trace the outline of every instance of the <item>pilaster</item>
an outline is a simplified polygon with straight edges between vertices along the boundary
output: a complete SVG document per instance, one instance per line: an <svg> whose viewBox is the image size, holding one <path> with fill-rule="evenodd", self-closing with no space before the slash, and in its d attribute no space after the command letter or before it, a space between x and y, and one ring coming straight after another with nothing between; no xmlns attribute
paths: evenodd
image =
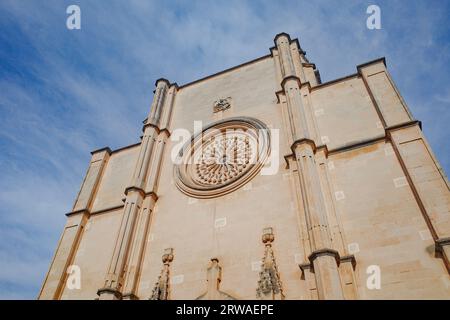
<svg viewBox="0 0 450 320"><path fill-rule="evenodd" d="M137 295L139 281L141 273L140 273L142 265L144 254L146 248L149 229L155 204L157 200L156 194L150 194L145 197L143 201L142 208L138 213L135 235L133 238L129 260L125 268L123 292L123 297L130 299L140 299Z"/></svg>
<svg viewBox="0 0 450 320"><path fill-rule="evenodd" d="M162 131L159 135L157 139L154 154L149 172L148 180L146 184L146 189L145 187L146 192L152 192L156 193L157 191L160 172L161 167L165 148L169 135L168 131Z"/></svg>
<svg viewBox="0 0 450 320"><path fill-rule="evenodd" d="M315 155L317 149L309 128L307 119L308 115L302 96L302 86L301 79L305 74L296 74L291 51L291 42L288 34L279 34L275 38L281 69L282 78L281 86L286 98L285 105L288 125L290 130L291 148L298 169L297 173L300 184L300 190L304 215L306 221L311 249L309 260L314 271L319 299L344 299L338 268L339 260L339 253L332 249L331 237L328 224L326 208ZM309 91L303 91L307 100Z"/></svg>
<svg viewBox="0 0 450 320"><path fill-rule="evenodd" d="M434 155L423 134L417 121L404 126L395 127L387 130L388 135L416 200L435 242L435 248L437 255L441 256L448 271L450 273L450 193L448 180L444 173L442 168Z"/></svg>
<svg viewBox="0 0 450 320"><path fill-rule="evenodd" d="M148 123L159 127L160 123L161 115L163 111L164 104L170 83L167 79L159 79L155 82L156 87L153 100L148 118Z"/></svg>
<svg viewBox="0 0 450 320"><path fill-rule="evenodd" d="M111 297L115 299L121 298L122 294L122 288L124 284L125 267L131 250L131 240L135 231L137 217L141 207L144 195L140 190L130 189L127 193L121 223L112 257L105 280L104 287L98 291L101 300L106 298L111 300Z"/></svg>
<svg viewBox="0 0 450 320"><path fill-rule="evenodd" d="M413 120L413 118L405 102L399 92L386 68L385 59L383 58L357 66L358 73L361 77L368 91L370 97L381 119L380 119L385 127L393 126Z"/></svg>
<svg viewBox="0 0 450 320"><path fill-rule="evenodd" d="M81 239L84 228L89 218L93 200L103 173L111 152L109 148L104 148L92 152L90 164L74 205L72 211L67 214L68 218L47 275L38 297L40 299L59 299L63 291L67 276L66 272L68 267L73 263L74 256Z"/></svg>
<svg viewBox="0 0 450 320"><path fill-rule="evenodd" d="M442 258L449 274L450 272L450 223L450 196L448 180L422 133L419 122L414 119L386 68L386 61L382 58L356 67L364 82L372 101L385 128L386 135L390 140L423 216L435 242L436 254Z"/></svg>
<svg viewBox="0 0 450 320"><path fill-rule="evenodd" d="M166 79L158 79L156 83L156 87L151 109L144 126L144 132L136 165L131 181L130 186L125 189L125 202L121 225L117 237L111 261L105 280L104 287L98 290L99 299L138 299L137 290L142 262L152 214L157 198L157 183L163 155L165 142L170 134L168 127L172 111L173 103L177 88L176 84L171 85Z"/></svg>

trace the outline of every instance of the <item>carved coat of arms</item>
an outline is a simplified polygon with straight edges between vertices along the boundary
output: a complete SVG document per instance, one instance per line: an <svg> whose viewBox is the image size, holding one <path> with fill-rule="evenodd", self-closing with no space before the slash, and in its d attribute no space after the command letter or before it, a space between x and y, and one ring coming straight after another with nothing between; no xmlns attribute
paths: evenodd
<svg viewBox="0 0 450 320"><path fill-rule="evenodd" d="M229 97L225 98L221 98L215 101L213 107L213 111L214 113L224 111L230 108L231 106L231 98Z"/></svg>

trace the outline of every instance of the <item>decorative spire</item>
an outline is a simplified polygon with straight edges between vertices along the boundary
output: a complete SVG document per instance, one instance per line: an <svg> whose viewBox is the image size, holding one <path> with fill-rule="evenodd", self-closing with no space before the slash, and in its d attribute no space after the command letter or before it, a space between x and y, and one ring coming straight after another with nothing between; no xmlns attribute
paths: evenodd
<svg viewBox="0 0 450 320"><path fill-rule="evenodd" d="M173 260L174 256L173 255L173 248L166 248L162 257L162 261L164 265L158 280L155 284L152 294L149 300L169 300L169 283L170 277L169 270L170 264Z"/></svg>
<svg viewBox="0 0 450 320"><path fill-rule="evenodd" d="M272 248L272 243L274 240L273 228L269 227L263 230L262 242L265 244L265 252L262 261L261 265L262 269L260 272L260 278L258 282L257 294L257 298L267 300L274 299L279 299L283 300L284 296L281 282L274 255Z"/></svg>

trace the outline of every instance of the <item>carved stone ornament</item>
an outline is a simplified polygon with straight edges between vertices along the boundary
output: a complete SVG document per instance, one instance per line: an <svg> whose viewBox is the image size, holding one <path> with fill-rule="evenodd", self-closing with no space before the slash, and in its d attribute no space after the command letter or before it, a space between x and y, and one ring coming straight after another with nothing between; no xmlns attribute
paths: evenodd
<svg viewBox="0 0 450 320"><path fill-rule="evenodd" d="M182 192L191 197L202 198L211 198L221 196L233 191L245 184L257 174L266 160L270 152L270 133L267 127L260 120L244 117L231 118L213 123L203 129L201 133L191 139L180 152L174 170L176 185Z"/></svg>
<svg viewBox="0 0 450 320"><path fill-rule="evenodd" d="M222 268L219 264L219 260L216 258L212 258L209 266L207 270L207 289L205 293L196 298L196 300L236 300L235 298L228 294L220 290L220 285L222 274Z"/></svg>
<svg viewBox="0 0 450 320"><path fill-rule="evenodd" d="M215 101L213 107L213 112L215 113L227 110L228 109L231 107L231 98L229 97L225 98L221 98Z"/></svg>
<svg viewBox="0 0 450 320"><path fill-rule="evenodd" d="M274 240L274 236L272 228L265 228L263 232L262 241L265 245L265 252L262 261L261 265L260 278L258 282L257 294L257 298L265 300L272 300L279 299L283 300L284 296L282 288L282 285L276 263L274 254L272 248L272 243Z"/></svg>
<svg viewBox="0 0 450 320"><path fill-rule="evenodd" d="M152 294L149 300L169 300L169 286L170 276L169 272L170 268L170 264L173 260L173 251L172 247L167 249L166 248L162 257L162 261L164 265L160 275L153 289Z"/></svg>

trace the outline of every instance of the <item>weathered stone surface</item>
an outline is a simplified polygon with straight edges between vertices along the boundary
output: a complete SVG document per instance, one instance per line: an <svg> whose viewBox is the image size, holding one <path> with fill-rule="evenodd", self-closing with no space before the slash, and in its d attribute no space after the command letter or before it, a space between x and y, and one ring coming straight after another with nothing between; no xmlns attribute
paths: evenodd
<svg viewBox="0 0 450 320"><path fill-rule="evenodd" d="M450 247L450 195L448 181L420 129L394 85L382 59L358 66L356 74L321 85L314 65L308 62L297 42L284 33L276 36L270 55L195 82L178 87L164 79L158 80L152 109L144 125L142 143L116 151L100 150L94 154L86 176L61 238L39 299L95 299L126 298L149 299L161 273L161 252L172 247L175 257L164 275L164 288L169 288L169 299L220 298L224 296L239 299L256 299L258 282L261 278L258 262L265 253L260 231L269 226L277 238L270 246L270 255L276 258L277 277L285 299L450 299L449 261ZM183 128L194 134L194 121L202 121L203 125L233 117L251 117L263 122L268 128L279 129L279 152L275 153L273 134L271 148L279 162L277 173L270 175L257 175L233 192L208 199L189 198L176 187L171 150L180 143L169 138L174 129ZM81 289L67 289L65 269L74 263L81 269ZM367 269L377 265L381 273L380 289L371 289L367 284ZM214 110L214 103L225 97L232 99L229 107ZM214 258L209 270L204 264Z"/></svg>

